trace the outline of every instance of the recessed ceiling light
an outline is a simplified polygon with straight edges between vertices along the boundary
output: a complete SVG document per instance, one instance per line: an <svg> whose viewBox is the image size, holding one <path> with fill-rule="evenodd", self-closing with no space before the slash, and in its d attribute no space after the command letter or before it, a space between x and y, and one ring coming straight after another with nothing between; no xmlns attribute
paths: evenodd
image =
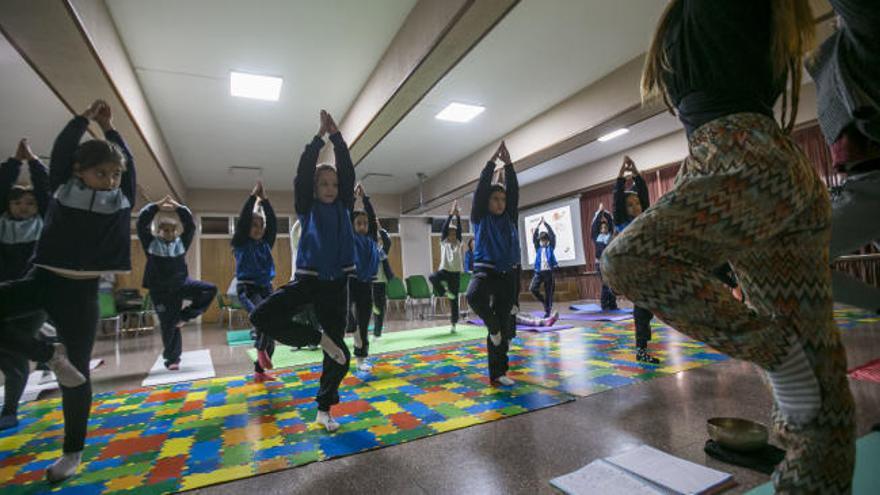
<svg viewBox="0 0 880 495"><path fill-rule="evenodd" d="M256 75L232 71L230 74L230 94L233 96L271 101L278 101L283 80L282 78L269 76Z"/></svg>
<svg viewBox="0 0 880 495"><path fill-rule="evenodd" d="M603 142L608 141L623 135L629 132L629 129L625 128L620 128L604 135L598 138L598 141Z"/></svg>
<svg viewBox="0 0 880 495"><path fill-rule="evenodd" d="M453 102L436 115L435 118L447 121L463 123L468 122L484 111L486 107L465 104Z"/></svg>

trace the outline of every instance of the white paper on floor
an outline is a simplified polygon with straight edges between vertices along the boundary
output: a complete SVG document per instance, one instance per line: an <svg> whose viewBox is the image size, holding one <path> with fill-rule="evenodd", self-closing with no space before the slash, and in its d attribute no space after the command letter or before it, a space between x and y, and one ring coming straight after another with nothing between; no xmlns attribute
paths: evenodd
<svg viewBox="0 0 880 495"><path fill-rule="evenodd" d="M29 374L25 389L19 403L24 403L33 401L37 399L42 391L60 388L53 372L37 370ZM94 370L99 366L104 363L103 359L91 359L89 364L90 370ZM0 403L3 403L5 399L5 390L0 387Z"/></svg>
<svg viewBox="0 0 880 495"><path fill-rule="evenodd" d="M672 494L698 494L714 492L733 481L730 474L712 469L674 456L646 445L642 445L621 454L597 460L578 470L551 480L551 484L569 495L583 495L600 493L610 495L636 494L641 495Z"/></svg>
<svg viewBox="0 0 880 495"><path fill-rule="evenodd" d="M205 349L194 351L186 351L181 354L180 370L169 370L164 367L164 358L160 354L147 376L142 383L142 386L152 386L173 383L197 380L207 378L211 378L216 376L209 350Z"/></svg>

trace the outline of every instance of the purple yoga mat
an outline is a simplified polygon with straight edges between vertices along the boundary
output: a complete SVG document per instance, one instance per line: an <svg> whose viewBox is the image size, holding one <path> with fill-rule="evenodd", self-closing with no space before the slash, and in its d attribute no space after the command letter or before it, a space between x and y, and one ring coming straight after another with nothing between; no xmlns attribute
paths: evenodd
<svg viewBox="0 0 880 495"><path fill-rule="evenodd" d="M522 325L517 325L517 330L520 331L545 332L549 332L568 329L574 328L574 325L557 325L549 326L537 327ZM475 318L473 319L468 319L467 323L479 326L484 326L485 324L482 319Z"/></svg>
<svg viewBox="0 0 880 495"><path fill-rule="evenodd" d="M630 308L622 308L615 310L603 311L600 305L593 303L588 304L575 304L570 306L569 309L580 314L585 312L609 314L615 315L624 314L630 314L634 311Z"/></svg>
<svg viewBox="0 0 880 495"><path fill-rule="evenodd" d="M594 313L564 313L560 314L560 320L591 321L621 321L634 318L633 317L632 313L622 313L603 312ZM543 317L544 312L538 311L531 312L531 314L537 317Z"/></svg>

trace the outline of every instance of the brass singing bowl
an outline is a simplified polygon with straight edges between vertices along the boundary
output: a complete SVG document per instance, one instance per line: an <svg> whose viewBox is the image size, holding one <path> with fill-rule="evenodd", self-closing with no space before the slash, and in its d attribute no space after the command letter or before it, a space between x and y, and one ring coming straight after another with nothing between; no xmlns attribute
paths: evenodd
<svg viewBox="0 0 880 495"><path fill-rule="evenodd" d="M724 447L741 452L749 452L761 449L767 444L769 435L767 427L759 423L744 419L729 417L717 417L707 420L707 428L710 438Z"/></svg>

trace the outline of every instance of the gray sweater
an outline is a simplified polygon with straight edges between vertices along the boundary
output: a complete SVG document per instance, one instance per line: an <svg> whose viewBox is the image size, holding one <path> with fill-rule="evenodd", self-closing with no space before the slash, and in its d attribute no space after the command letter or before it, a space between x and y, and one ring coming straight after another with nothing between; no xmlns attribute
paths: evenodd
<svg viewBox="0 0 880 495"><path fill-rule="evenodd" d="M841 20L841 26L816 51L815 55L806 65L817 86L818 96L818 121L829 145L837 140L844 129L852 125L873 141L880 142L880 0L830 0L832 7Z"/></svg>

